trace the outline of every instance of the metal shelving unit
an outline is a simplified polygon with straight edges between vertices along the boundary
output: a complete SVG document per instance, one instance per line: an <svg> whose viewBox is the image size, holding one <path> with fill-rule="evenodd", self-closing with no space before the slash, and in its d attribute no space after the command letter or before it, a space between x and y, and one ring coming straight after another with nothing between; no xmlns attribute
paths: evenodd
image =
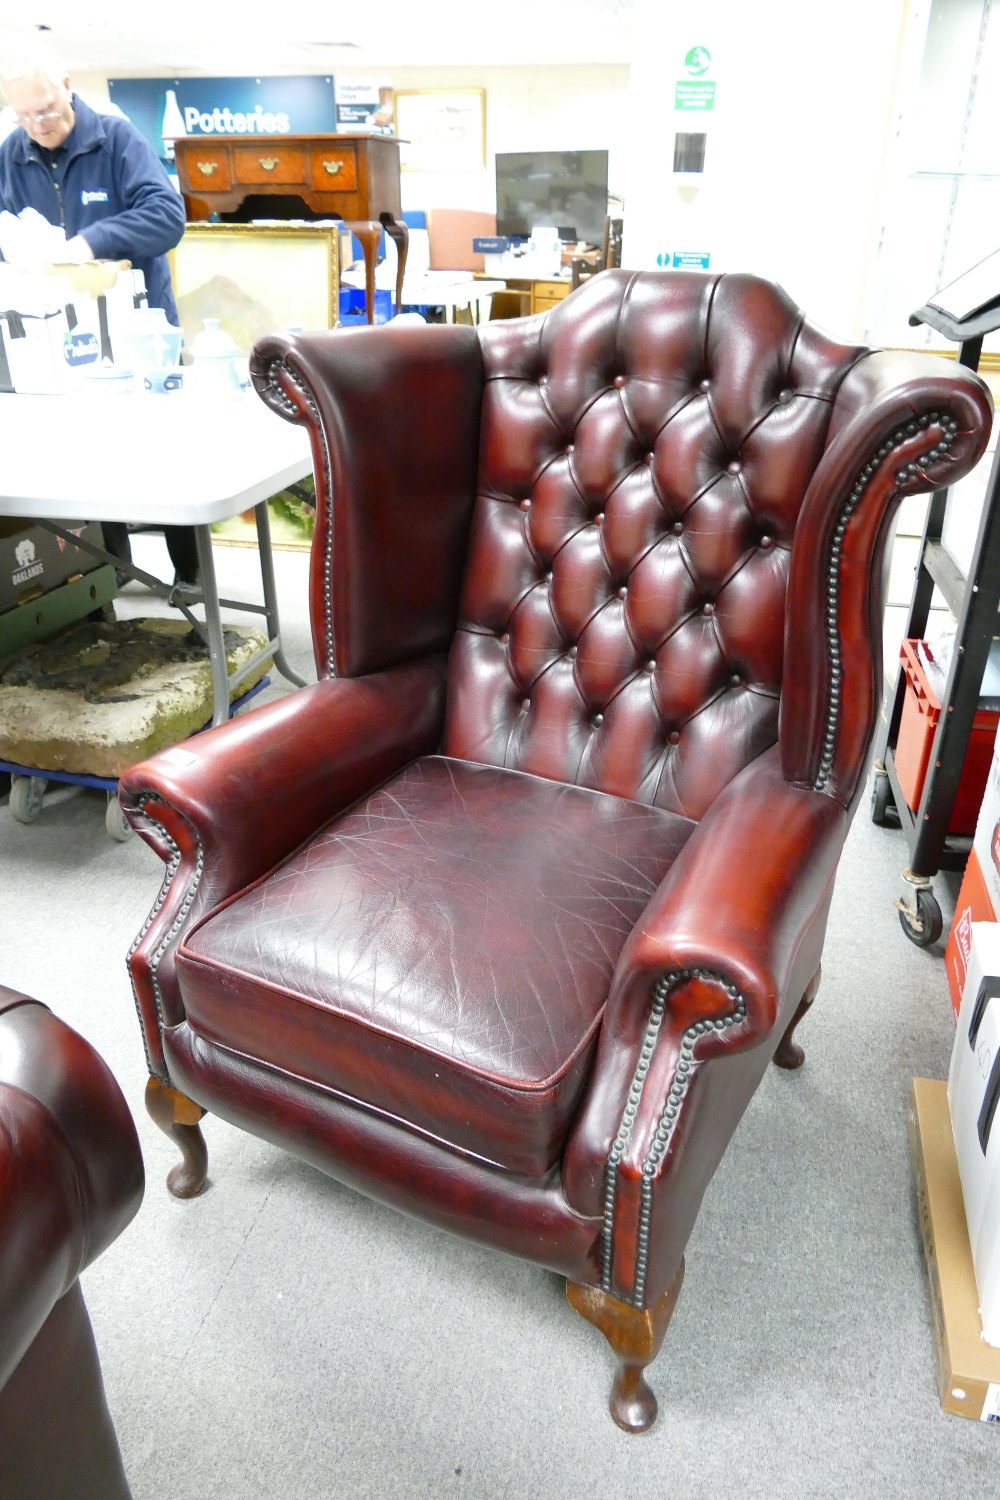
<svg viewBox="0 0 1000 1500"><path fill-rule="evenodd" d="M967 577L941 543L948 489L934 492L928 509L905 634L906 638L924 638L935 586L957 622L956 641L941 699L941 708L918 806L909 808L895 771L895 754L907 688L906 676L900 667L876 740L871 815L875 824L885 825L893 815L906 835L910 865L902 872L903 894L896 904L904 934L918 946L928 946L942 935L943 914L931 886L931 877L940 870L962 870L969 854L971 838L949 834L949 826L993 638L997 632L1000 601L1000 470L997 459L992 466L980 526ZM1000 328L1000 290L992 299L982 299L965 315L948 312L936 299L910 316L911 325L926 324L959 345L958 362L973 370L978 369L984 336ZM993 285L1000 287L1000 251L967 273L982 285L984 276L994 275ZM938 296L960 289L966 277Z"/></svg>

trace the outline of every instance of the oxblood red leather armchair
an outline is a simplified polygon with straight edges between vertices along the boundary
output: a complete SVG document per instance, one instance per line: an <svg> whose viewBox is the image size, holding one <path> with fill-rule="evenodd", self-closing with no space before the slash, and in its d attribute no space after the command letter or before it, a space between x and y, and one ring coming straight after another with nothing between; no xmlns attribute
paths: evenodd
<svg viewBox="0 0 1000 1500"><path fill-rule="evenodd" d="M121 782L125 814L168 865L163 889L129 959L150 1061L150 1111L183 1147L170 1187L194 1195L207 1173L199 1116L210 1109L396 1206L565 1274L572 1304L603 1330L619 1358L610 1409L624 1428L648 1427L657 1407L645 1380L681 1283L684 1249L704 1191L769 1061L800 1062L791 1032L815 993L836 866L862 786L880 692L882 558L898 500L957 479L985 450L992 403L979 379L950 362L838 344L810 325L780 289L751 277L607 271L546 315L470 328L380 328L263 339L254 353L253 382L269 405L311 432L318 490L309 597L319 681L136 767Z"/></svg>
<svg viewBox="0 0 1000 1500"><path fill-rule="evenodd" d="M138 1209L145 1184L139 1143L130 1111L110 1071L86 1041L38 1002L0 985L0 1495L5 1500L129 1500L130 1495L105 1394L96 1347L78 1276L126 1227Z"/></svg>

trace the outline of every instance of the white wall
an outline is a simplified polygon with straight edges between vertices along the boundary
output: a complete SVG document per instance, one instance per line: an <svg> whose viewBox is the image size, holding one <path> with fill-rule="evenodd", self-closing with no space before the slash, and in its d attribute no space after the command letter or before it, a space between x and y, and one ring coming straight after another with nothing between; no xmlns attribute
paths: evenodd
<svg viewBox="0 0 1000 1500"><path fill-rule="evenodd" d="M624 251L627 264L653 266L660 251L709 250L712 269L749 269L778 280L812 318L839 336L861 336L866 283L873 262L906 0L845 0L821 10L803 0L763 0L756 6L733 0L639 0L641 47L633 62L631 121L634 133ZM674 82L685 77L683 57L695 43L711 49L718 97L714 111L681 116L673 110ZM700 187L672 180L672 138L676 128L707 131L706 171Z"/></svg>
<svg viewBox="0 0 1000 1500"><path fill-rule="evenodd" d="M450 207L495 210L494 157L497 151L609 149L609 190L622 194L632 131L629 116L629 69L622 66L572 66L558 67L533 66L454 69L390 69L377 73L376 83L398 89L481 87L486 91L487 137L487 164L481 172L439 174L405 171L402 178L403 208ZM350 82L353 75L341 68L337 77Z"/></svg>
<svg viewBox="0 0 1000 1500"><path fill-rule="evenodd" d="M1000 196L1000 92L994 84L1000 70L1000 8L984 6L984 0L919 0L925 33L917 27L918 0L914 4L910 33L915 47L908 58L891 171L879 233L879 255L870 284L865 335L875 342L900 342L897 331L911 312L958 275L1000 247L997 206ZM945 346L944 337L928 329L912 330L909 341ZM990 353L1000 351L1000 335L993 335L985 346Z"/></svg>

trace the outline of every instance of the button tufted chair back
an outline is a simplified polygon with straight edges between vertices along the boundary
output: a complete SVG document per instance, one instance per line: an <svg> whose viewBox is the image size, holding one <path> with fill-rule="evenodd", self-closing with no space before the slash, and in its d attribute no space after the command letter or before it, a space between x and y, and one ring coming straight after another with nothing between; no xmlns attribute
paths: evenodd
<svg viewBox="0 0 1000 1500"><path fill-rule="evenodd" d="M485 373L478 482L469 560L450 668L445 753L582 785L698 818L737 772L777 739L790 548L807 486L823 451L837 388L864 350L834 343L810 326L780 288L749 277L663 276L611 271L543 318L492 324L480 330Z"/></svg>

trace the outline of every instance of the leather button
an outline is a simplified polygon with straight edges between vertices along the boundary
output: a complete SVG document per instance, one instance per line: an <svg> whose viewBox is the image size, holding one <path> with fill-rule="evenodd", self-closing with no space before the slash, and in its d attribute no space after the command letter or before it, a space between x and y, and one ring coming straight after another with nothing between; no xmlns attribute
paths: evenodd
<svg viewBox="0 0 1000 1500"><path fill-rule="evenodd" d="M525 498L519 503L521 511L528 511L531 507L532 502L531 502L530 498Z"/></svg>
<svg viewBox="0 0 1000 1500"><path fill-rule="evenodd" d="M669 743L676 745L680 739L680 733L675 730L670 732L668 739Z"/></svg>
<svg viewBox="0 0 1000 1500"><path fill-rule="evenodd" d="M784 388L779 394L778 399L779 403L784 404L788 403L792 399L793 391Z"/></svg>
<svg viewBox="0 0 1000 1500"><path fill-rule="evenodd" d="M653 451L649 451L645 456L644 460L647 465L652 466L655 460L655 455Z"/></svg>
<svg viewBox="0 0 1000 1500"><path fill-rule="evenodd" d="M598 513L594 518L593 523L595 526L599 526L603 523L604 519L604 513Z"/></svg>
<svg viewBox="0 0 1000 1500"><path fill-rule="evenodd" d="M553 579L553 574L551 570L544 575L544 582L551 583Z"/></svg>
<svg viewBox="0 0 1000 1500"><path fill-rule="evenodd" d="M571 659L575 659L577 655L577 651L578 649L576 645L572 645L568 650L566 654Z"/></svg>
<svg viewBox="0 0 1000 1500"><path fill-rule="evenodd" d="M601 726L603 723L603 714L599 713L596 713L591 716L591 725L596 728Z"/></svg>
<svg viewBox="0 0 1000 1500"><path fill-rule="evenodd" d="M506 645L509 643L510 639L509 633L503 633L500 637L501 644Z"/></svg>
<svg viewBox="0 0 1000 1500"><path fill-rule="evenodd" d="M731 475L738 475L742 470L742 464L737 460L732 460L727 467L727 472Z"/></svg>
<svg viewBox="0 0 1000 1500"><path fill-rule="evenodd" d="M570 443L566 445L564 450L565 456L569 456L573 454L574 450L574 443Z"/></svg>
<svg viewBox="0 0 1000 1500"><path fill-rule="evenodd" d="M656 664L655 659L649 659L644 664L644 671L649 674L653 673L656 668Z"/></svg>
<svg viewBox="0 0 1000 1500"><path fill-rule="evenodd" d="M715 605L711 602L707 602L703 604L702 610L702 614L706 616L712 616L715 612Z"/></svg>
<svg viewBox="0 0 1000 1500"><path fill-rule="evenodd" d="M768 550L774 546L774 539L768 535L762 535L759 540L759 547L763 550Z"/></svg>
<svg viewBox="0 0 1000 1500"><path fill-rule="evenodd" d="M710 389L710 380L706 378L699 382L698 389L701 393L707 393Z"/></svg>
<svg viewBox="0 0 1000 1500"><path fill-rule="evenodd" d="M617 590L616 597L621 600L626 600L628 593L628 588L623 586Z"/></svg>
<svg viewBox="0 0 1000 1500"><path fill-rule="evenodd" d="M742 685L742 679L739 673L734 673L730 679L730 685L734 687Z"/></svg>
<svg viewBox="0 0 1000 1500"><path fill-rule="evenodd" d="M613 386L617 389L621 389L625 384L625 376L620 374L613 379Z"/></svg>
<svg viewBox="0 0 1000 1500"><path fill-rule="evenodd" d="M671 531L673 535L678 536L682 534L684 530L684 524L680 520L672 524Z"/></svg>
<svg viewBox="0 0 1000 1500"><path fill-rule="evenodd" d="M530 698L524 698L521 703L521 708L522 712L527 712L530 708Z"/></svg>

